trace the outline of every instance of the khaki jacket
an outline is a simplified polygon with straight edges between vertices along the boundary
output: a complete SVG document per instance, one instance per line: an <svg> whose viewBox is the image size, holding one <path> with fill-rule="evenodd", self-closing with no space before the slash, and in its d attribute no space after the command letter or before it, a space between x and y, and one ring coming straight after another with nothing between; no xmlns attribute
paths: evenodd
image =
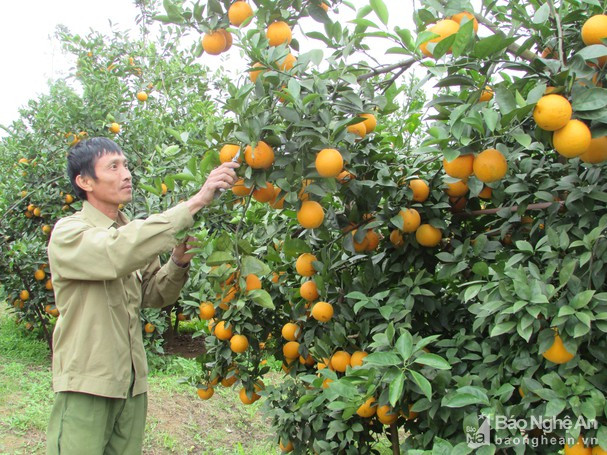
<svg viewBox="0 0 607 455"><path fill-rule="evenodd" d="M193 225L193 219L185 203L143 220L130 221L120 212L117 223L85 201L81 211L58 221L53 229L48 248L49 263L57 307L60 313L53 334L53 388L55 392L74 391L115 398L127 398L133 367L135 375L133 396L147 391L147 361L143 345L140 312L141 307L162 307L175 303L187 278L187 268L180 268L170 259L162 268L157 255L176 246L176 233Z"/></svg>

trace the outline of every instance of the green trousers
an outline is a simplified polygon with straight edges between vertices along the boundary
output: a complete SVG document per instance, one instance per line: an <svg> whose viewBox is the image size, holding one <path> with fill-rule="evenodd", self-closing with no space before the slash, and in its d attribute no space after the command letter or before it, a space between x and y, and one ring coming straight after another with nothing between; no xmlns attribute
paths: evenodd
<svg viewBox="0 0 607 455"><path fill-rule="evenodd" d="M142 448L147 410L147 393L140 394L132 397L132 384L127 399L109 398L76 392L60 392L56 394L55 402L51 414L47 434L47 455L138 455L142 454Z"/></svg>

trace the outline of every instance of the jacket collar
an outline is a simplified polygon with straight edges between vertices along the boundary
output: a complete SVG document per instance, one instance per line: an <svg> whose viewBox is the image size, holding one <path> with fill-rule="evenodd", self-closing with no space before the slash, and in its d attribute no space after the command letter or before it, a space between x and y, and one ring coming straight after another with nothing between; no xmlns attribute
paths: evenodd
<svg viewBox="0 0 607 455"><path fill-rule="evenodd" d="M115 225L122 226L129 222L128 218L120 211L118 213L118 219L115 221L108 217L102 212L96 208L91 204L87 200L83 201L82 212L84 217L92 222L94 226L103 228L107 229Z"/></svg>

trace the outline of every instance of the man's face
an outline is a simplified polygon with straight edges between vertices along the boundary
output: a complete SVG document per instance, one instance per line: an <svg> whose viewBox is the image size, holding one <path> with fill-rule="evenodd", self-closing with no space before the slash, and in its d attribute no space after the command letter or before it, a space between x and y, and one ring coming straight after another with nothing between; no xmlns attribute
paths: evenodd
<svg viewBox="0 0 607 455"><path fill-rule="evenodd" d="M117 205L129 202L132 198L132 178L128 166L126 157L121 153L107 153L99 157L95 165L96 180L89 178L87 180L90 185L90 192L88 192L88 197L89 201L93 198L102 203L110 205Z"/></svg>

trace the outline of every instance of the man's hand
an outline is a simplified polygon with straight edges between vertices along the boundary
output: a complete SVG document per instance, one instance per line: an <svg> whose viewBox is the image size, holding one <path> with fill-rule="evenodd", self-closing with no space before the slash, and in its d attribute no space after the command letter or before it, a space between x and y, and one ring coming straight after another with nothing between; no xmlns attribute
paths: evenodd
<svg viewBox="0 0 607 455"><path fill-rule="evenodd" d="M174 248L172 253L171 258L175 264L181 267L186 267L192 259L193 255L187 252L194 247L193 243L197 239L189 235L183 243L179 244Z"/></svg>
<svg viewBox="0 0 607 455"><path fill-rule="evenodd" d="M222 188L226 190L232 187L237 180L237 176L235 171L240 165L236 162L231 161L222 164L213 170L210 174L202 187L197 194L190 198L186 203L192 215L212 202L215 192Z"/></svg>

